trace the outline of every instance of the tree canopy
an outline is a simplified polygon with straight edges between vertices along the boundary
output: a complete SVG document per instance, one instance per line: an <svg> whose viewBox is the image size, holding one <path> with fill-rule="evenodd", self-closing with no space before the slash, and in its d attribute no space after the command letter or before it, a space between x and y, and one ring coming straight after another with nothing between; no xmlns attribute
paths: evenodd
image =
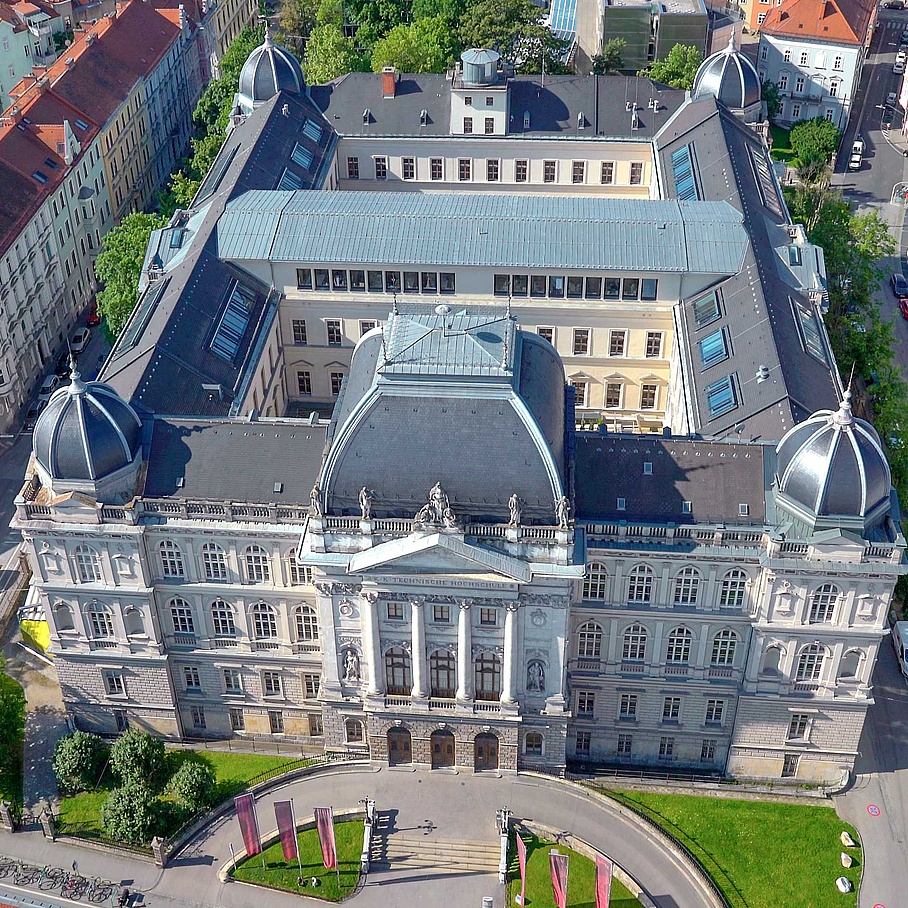
<svg viewBox="0 0 908 908"><path fill-rule="evenodd" d="M368 61L364 55L358 51L354 40L344 36L342 28L335 24L330 23L316 27L310 35L307 43L304 64L306 79L309 84L322 84L349 72L368 71Z"/></svg>
<svg viewBox="0 0 908 908"><path fill-rule="evenodd" d="M398 25L375 44L371 59L373 71L380 72L384 66L393 66L403 72L445 72L449 64L455 59L459 46L448 21L441 15L430 18L419 19L408 25Z"/></svg>
<svg viewBox="0 0 908 908"><path fill-rule="evenodd" d="M836 151L841 140L841 134L838 128L831 122L821 117L799 121L792 126L790 132L790 140L791 146L797 157L799 164L806 165L810 162L819 162L828 163Z"/></svg>
<svg viewBox="0 0 908 908"><path fill-rule="evenodd" d="M603 45L602 53L594 56L592 60L592 73L598 75L605 75L613 73L623 68L623 59L622 55L627 45L626 39L618 38L613 38Z"/></svg>
<svg viewBox="0 0 908 908"><path fill-rule="evenodd" d="M698 69L703 61L703 55L697 47L690 45L676 44L670 51L664 60L652 62L649 67L638 74L675 88L687 90L691 90Z"/></svg>

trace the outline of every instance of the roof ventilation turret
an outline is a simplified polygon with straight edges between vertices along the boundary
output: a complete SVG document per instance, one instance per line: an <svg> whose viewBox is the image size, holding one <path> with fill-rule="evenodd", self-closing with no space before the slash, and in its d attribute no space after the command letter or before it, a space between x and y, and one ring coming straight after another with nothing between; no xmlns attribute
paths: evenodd
<svg viewBox="0 0 908 908"><path fill-rule="evenodd" d="M496 83L498 76L497 69L500 56L495 50L480 48L472 48L465 51L461 56L463 79L464 85L492 85Z"/></svg>

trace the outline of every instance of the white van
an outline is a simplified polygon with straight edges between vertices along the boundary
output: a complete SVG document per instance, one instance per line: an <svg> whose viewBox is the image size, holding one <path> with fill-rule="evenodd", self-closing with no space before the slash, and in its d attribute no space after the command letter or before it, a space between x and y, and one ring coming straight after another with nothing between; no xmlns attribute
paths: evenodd
<svg viewBox="0 0 908 908"><path fill-rule="evenodd" d="M893 624L891 631L893 643L901 673L908 679L908 621L898 621Z"/></svg>

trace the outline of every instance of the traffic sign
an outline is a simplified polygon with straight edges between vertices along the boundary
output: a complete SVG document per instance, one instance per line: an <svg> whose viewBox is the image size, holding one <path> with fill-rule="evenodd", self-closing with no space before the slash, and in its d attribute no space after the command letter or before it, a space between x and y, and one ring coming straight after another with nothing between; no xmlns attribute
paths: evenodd
<svg viewBox="0 0 908 908"><path fill-rule="evenodd" d="M879 806L873 804L867 805L867 811L871 816L875 817L879 817L881 814L881 810Z"/></svg>

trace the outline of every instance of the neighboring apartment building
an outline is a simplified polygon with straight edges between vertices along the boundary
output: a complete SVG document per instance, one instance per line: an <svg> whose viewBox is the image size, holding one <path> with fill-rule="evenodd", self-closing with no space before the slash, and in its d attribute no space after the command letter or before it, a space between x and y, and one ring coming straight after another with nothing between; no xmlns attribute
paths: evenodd
<svg viewBox="0 0 908 908"><path fill-rule="evenodd" d="M783 103L777 121L786 125L804 119L823 117L844 130L859 83L876 16L877 4L871 0L788 0L781 6L772 8L762 22L757 64L761 78L776 82Z"/></svg>
<svg viewBox="0 0 908 908"><path fill-rule="evenodd" d="M51 3L43 2L34 3L23 0L13 3L0 0L0 110L5 110L10 104L9 91L36 66L49 66L56 58L54 35L63 31L64 24Z"/></svg>

